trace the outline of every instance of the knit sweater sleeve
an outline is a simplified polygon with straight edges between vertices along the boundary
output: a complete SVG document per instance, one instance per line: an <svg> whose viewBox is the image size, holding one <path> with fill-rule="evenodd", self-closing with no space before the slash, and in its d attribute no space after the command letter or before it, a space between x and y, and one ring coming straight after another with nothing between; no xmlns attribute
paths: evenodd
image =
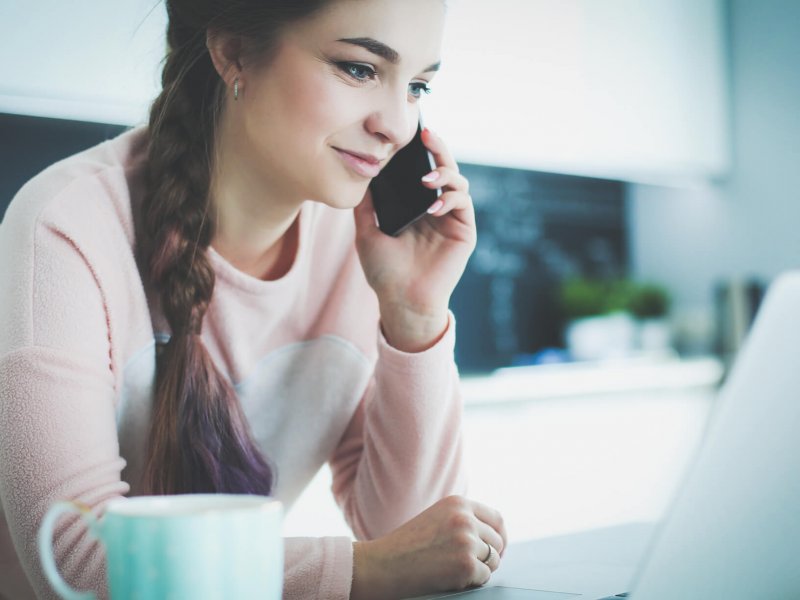
<svg viewBox="0 0 800 600"><path fill-rule="evenodd" d="M466 493L466 479L462 453L462 405L457 368L454 361L455 319L450 312L448 326L444 336L432 347L420 353L406 353L391 347L378 331L378 356L373 376L356 412L331 460L334 494L357 538L370 539L385 535L445 496Z"/></svg>
<svg viewBox="0 0 800 600"><path fill-rule="evenodd" d="M6 280L0 298L0 329L3 337L0 367L0 497L16 552L29 580L39 598L57 598L43 576L36 543L37 532L46 511L55 502L66 499L81 501L98 515L109 501L127 493L130 487L120 478L125 461L120 457L115 415L115 381L111 366L111 343L103 295L91 267L75 242L62 232L38 220L30 232L26 227L11 231L4 222L2 271ZM84 522L72 514L59 520L52 544L57 566L67 582L79 589L90 589L105 594L104 552L99 542L89 534Z"/></svg>

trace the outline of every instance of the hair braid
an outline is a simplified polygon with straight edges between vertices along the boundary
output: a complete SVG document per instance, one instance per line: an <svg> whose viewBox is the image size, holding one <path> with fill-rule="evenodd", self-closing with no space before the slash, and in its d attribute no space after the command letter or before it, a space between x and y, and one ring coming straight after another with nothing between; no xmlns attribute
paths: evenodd
<svg viewBox="0 0 800 600"><path fill-rule="evenodd" d="M144 480L146 491L156 494L210 492L270 494L275 473L254 443L238 399L228 380L216 368L200 336L203 319L212 297L215 276L206 254L214 229L208 213L211 164L209 149L213 146L220 94L224 89L204 48L205 38L178 24L171 12L168 40L170 48L162 75L163 90L151 106L146 191L139 216L139 261L150 285L158 291L161 307L171 329L171 338L157 360L156 386Z"/></svg>

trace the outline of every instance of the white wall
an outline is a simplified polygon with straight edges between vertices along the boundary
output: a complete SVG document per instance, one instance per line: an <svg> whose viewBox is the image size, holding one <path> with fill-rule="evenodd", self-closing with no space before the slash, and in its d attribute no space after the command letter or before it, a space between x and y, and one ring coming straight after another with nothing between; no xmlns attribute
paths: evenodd
<svg viewBox="0 0 800 600"><path fill-rule="evenodd" d="M48 0L26 3L15 0L0 0L0 55L4 58L0 71L0 112L129 125L147 121L149 104L160 92L161 62L165 53L166 9L161 0L82 0L75 2Z"/></svg>
<svg viewBox="0 0 800 600"><path fill-rule="evenodd" d="M433 85L434 92L422 105L432 128L438 128L461 161L648 182L702 178L726 173L729 165L722 0L451 0L440 71Z"/></svg>
<svg viewBox="0 0 800 600"><path fill-rule="evenodd" d="M676 296L676 312L688 318L710 318L712 281L722 278L758 277L767 281L783 270L800 267L800 70L796 61L800 54L800 3L795 0L727 0L729 26L733 159L732 174L724 181L690 189L636 185L631 188L630 214L632 225L631 251L636 276L662 281L672 288Z"/></svg>

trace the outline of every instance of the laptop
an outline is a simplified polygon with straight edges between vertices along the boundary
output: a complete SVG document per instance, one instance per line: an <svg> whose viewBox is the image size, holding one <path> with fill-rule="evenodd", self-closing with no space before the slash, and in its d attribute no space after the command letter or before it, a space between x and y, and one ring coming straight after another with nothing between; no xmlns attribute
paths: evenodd
<svg viewBox="0 0 800 600"><path fill-rule="evenodd" d="M780 275L769 288L747 338L719 395L705 436L665 516L657 527L629 589L600 595L580 590L533 590L489 585L469 591L427 597L472 600L645 600L707 600L800 599L800 270Z"/></svg>

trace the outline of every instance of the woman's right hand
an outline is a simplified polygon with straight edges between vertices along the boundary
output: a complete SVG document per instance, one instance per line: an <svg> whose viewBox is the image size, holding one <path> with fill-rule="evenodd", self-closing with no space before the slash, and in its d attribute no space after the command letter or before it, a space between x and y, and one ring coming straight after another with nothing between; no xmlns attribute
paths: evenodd
<svg viewBox="0 0 800 600"><path fill-rule="evenodd" d="M498 567L507 542L507 537L502 517L495 509L459 496L450 496L439 501L394 531L378 539L354 543L354 571L351 600L364 600L405 598L452 590L461 590L485 584ZM494 549L489 560L484 562L489 554L489 544Z"/></svg>

